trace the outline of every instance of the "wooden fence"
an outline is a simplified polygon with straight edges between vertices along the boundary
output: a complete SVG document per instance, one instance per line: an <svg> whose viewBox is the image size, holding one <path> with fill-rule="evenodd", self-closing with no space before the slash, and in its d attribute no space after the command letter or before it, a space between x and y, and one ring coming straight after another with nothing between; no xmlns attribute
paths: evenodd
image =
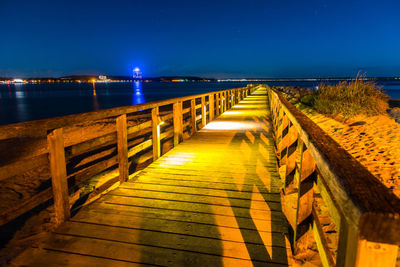
<svg viewBox="0 0 400 267"><path fill-rule="evenodd" d="M16 202L1 209L0 214L0 225L7 223L44 203L48 203L53 199L57 223L61 223L69 218L72 204L70 198L77 186L100 173L113 171L118 174L97 188L88 195L92 197L106 191L110 186L126 181L135 169L133 165L144 163L157 159L161 155L195 132L209 121L231 107L254 90L253 86L231 89L129 106L121 107L36 121L0 126L0 148L1 152L0 175L0 183L10 183L13 188L13 181L20 181L25 184L35 183L39 176L42 182L38 183L32 194L19 193L23 196Z"/></svg>
<svg viewBox="0 0 400 267"><path fill-rule="evenodd" d="M282 209L290 224L293 236L292 243L295 254L303 252L307 249L311 228L324 266L395 266L398 249L400 242L400 200L380 182L365 168L306 116L292 105L278 92L269 87L269 93L271 112L279 172L285 186L281 191Z"/></svg>

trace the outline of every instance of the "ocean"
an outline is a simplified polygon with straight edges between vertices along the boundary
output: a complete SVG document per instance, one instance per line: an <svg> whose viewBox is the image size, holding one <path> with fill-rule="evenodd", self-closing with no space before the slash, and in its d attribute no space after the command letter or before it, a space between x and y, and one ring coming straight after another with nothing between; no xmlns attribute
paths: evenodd
<svg viewBox="0 0 400 267"><path fill-rule="evenodd" d="M142 83L142 82L113 82L109 83L51 83L0 84L0 125L29 121L97 110L129 105L139 104L152 101L196 94L231 88L243 87L252 82L185 82L179 83L157 82ZM393 80L379 83L392 99L400 99L400 80ZM313 88L321 83L318 81L274 81L264 83L272 85L284 85L299 86ZM254 82L258 84L261 82Z"/></svg>

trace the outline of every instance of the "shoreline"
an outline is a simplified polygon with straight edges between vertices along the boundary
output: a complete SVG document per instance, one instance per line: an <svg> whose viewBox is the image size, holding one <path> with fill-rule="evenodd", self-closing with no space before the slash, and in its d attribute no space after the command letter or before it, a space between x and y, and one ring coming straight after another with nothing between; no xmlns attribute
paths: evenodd
<svg viewBox="0 0 400 267"><path fill-rule="evenodd" d="M389 107L391 108L400 107L400 99L389 99Z"/></svg>

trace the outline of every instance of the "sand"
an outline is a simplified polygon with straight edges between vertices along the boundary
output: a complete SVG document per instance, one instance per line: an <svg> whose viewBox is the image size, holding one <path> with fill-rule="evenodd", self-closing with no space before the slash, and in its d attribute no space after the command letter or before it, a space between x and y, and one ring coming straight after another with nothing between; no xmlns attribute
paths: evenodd
<svg viewBox="0 0 400 267"><path fill-rule="evenodd" d="M342 121L319 114L309 108L302 107L302 111L326 132L364 166L387 187L400 198L400 124L394 118L388 115L384 115L368 117L364 116L359 116L349 120ZM399 109L397 120L400 121L400 111Z"/></svg>

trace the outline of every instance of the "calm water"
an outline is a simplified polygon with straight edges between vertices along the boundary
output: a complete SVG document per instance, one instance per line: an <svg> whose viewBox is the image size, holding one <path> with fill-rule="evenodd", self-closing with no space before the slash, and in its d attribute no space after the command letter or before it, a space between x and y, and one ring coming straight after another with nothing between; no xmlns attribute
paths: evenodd
<svg viewBox="0 0 400 267"><path fill-rule="evenodd" d="M229 82L213 83L146 83L134 82L132 83L98 83L94 84L88 83L17 84L0 84L0 124L6 124L41 119L114 107L137 104L152 101L225 89L245 86L250 82L240 83ZM400 99L400 81L392 81L381 84L383 88L392 99ZM289 82L268 82L268 84L275 85L295 85L312 88L318 85L321 82L299 82L291 81Z"/></svg>

